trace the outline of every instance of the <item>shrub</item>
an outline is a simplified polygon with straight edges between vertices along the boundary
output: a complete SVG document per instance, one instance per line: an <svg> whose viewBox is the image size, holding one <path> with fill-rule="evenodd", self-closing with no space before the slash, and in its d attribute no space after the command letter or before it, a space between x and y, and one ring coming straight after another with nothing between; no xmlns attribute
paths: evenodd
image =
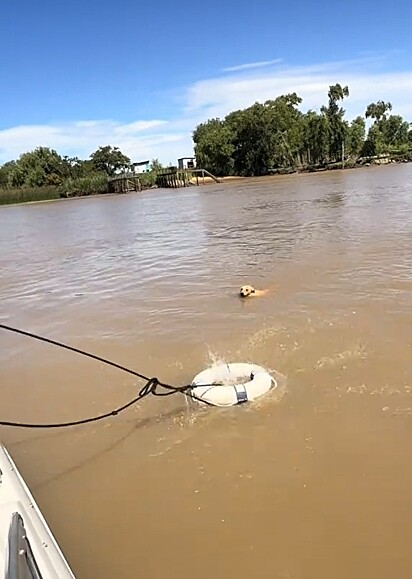
<svg viewBox="0 0 412 579"><path fill-rule="evenodd" d="M61 196L65 197L80 196L108 193L108 180L106 175L102 173L97 173L75 179L70 178L65 180L60 188Z"/></svg>

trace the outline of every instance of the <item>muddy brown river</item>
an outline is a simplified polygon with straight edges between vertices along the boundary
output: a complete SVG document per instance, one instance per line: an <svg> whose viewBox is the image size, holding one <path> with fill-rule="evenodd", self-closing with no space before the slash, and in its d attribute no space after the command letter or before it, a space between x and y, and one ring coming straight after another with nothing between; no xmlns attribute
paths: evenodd
<svg viewBox="0 0 412 579"><path fill-rule="evenodd" d="M412 572L412 165L400 165L351 171L228 182L224 184L1 208L0 213L0 321L74 345L174 384L183 384L216 361L245 361L263 365L278 375L280 387L253 404L224 409L188 407L183 395L146 399L120 416L89 426L43 431L0 428L0 435L34 494L78 579L248 578L303 579L408 579ZM0 419L41 422L70 420L108 411L134 397L140 384L133 377L70 352L0 331ZM235 294L243 282L271 290L267 296L241 302Z"/></svg>

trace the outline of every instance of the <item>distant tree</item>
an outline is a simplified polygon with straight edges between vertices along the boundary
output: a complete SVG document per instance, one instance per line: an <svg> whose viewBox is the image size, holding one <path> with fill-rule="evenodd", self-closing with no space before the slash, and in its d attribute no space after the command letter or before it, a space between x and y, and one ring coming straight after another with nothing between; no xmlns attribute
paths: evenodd
<svg viewBox="0 0 412 579"><path fill-rule="evenodd" d="M382 122L381 130L383 138L384 145L389 146L402 146L407 144L409 139L408 139L410 127L410 123L406 121L399 115L391 115Z"/></svg>
<svg viewBox="0 0 412 579"><path fill-rule="evenodd" d="M3 188L10 186L10 174L12 173L16 166L16 161L11 161L4 163L0 168L0 187Z"/></svg>
<svg viewBox="0 0 412 579"><path fill-rule="evenodd" d="M347 153L353 157L357 157L361 152L364 144L365 138L365 120L360 115L354 119L350 125L348 133L347 144Z"/></svg>
<svg viewBox="0 0 412 579"><path fill-rule="evenodd" d="M14 187L28 186L31 187L38 187L48 185L59 185L66 176L63 161L61 157L55 150L45 147L37 147L35 150L22 154L10 169L8 176L8 185Z"/></svg>
<svg viewBox="0 0 412 579"><path fill-rule="evenodd" d="M334 114L336 115L342 113L342 109L339 108L338 101L343 100L344 98L349 96L349 89L347 85L343 87L338 83L334 85L330 85L328 93L329 102L328 111L330 114Z"/></svg>
<svg viewBox="0 0 412 579"><path fill-rule="evenodd" d="M195 146L195 154L198 166L206 169L219 176L229 175L232 174L234 165L233 160L234 147L232 142L233 134L228 123L219 119L212 119L197 126L193 134L193 139Z"/></svg>
<svg viewBox="0 0 412 579"><path fill-rule="evenodd" d="M157 173L163 169L163 167L159 160L156 158L151 161L151 171L155 173Z"/></svg>
<svg viewBox="0 0 412 579"><path fill-rule="evenodd" d="M102 146L90 155L90 160L95 171L105 172L108 176L112 176L119 170L125 170L129 168L131 162L129 158L121 152L118 147Z"/></svg>
<svg viewBox="0 0 412 579"><path fill-rule="evenodd" d="M235 172L244 175L261 175L266 174L272 169L285 166L292 167L300 164L302 133L302 114L297 107L301 102L301 98L295 93L282 95L273 100L268 100L263 104L257 103L241 111L236 111L228 115L224 122L229 128L232 135L233 159Z"/></svg>
<svg viewBox="0 0 412 579"><path fill-rule="evenodd" d="M372 155L387 153L393 148L406 147L409 143L410 123L406 122L400 115L387 115L388 112L392 110L392 105L390 102L378 101L368 105L365 114L366 118L371 118L375 120L368 132L368 137L365 143L365 150L367 154Z"/></svg>
<svg viewBox="0 0 412 579"><path fill-rule="evenodd" d="M273 100L269 100L264 103L268 110L268 121L274 134L274 141L273 162L272 167L294 167L300 164L301 160L301 149L303 134L302 114L297 107L301 104L302 100L296 93L291 93L282 95Z"/></svg>
<svg viewBox="0 0 412 579"><path fill-rule="evenodd" d="M348 132L348 125L344 119L345 110L339 106L339 101L340 101L349 96L349 88L346 86L343 87L338 83L329 87L328 96L329 101L327 107L323 106L321 109L322 113L327 116L329 123L329 157L331 161L338 161L342 159L343 152L343 148Z"/></svg>
<svg viewBox="0 0 412 579"><path fill-rule="evenodd" d="M302 120L303 132L301 146L301 154L303 162L310 165L324 165L327 161L329 153L329 138L330 134L329 125L329 121L326 115L317 113L313 111L310 111L304 115Z"/></svg>
<svg viewBox="0 0 412 579"><path fill-rule="evenodd" d="M64 168L64 172L67 177L73 179L81 178L96 173L96 169L91 160L82 160L77 157L73 157L63 156L62 163Z"/></svg>
<svg viewBox="0 0 412 579"><path fill-rule="evenodd" d="M265 174L274 166L275 160L275 135L271 121L270 107L256 102L255 104L236 115L231 119L237 126L232 139L234 166L236 173L246 176L261 175Z"/></svg>
<svg viewBox="0 0 412 579"><path fill-rule="evenodd" d="M375 119L378 123L381 119L386 120L386 113L392 110L392 104L389 102L385 103L384 101L378 101L375 103L371 103L366 107L365 117Z"/></svg>

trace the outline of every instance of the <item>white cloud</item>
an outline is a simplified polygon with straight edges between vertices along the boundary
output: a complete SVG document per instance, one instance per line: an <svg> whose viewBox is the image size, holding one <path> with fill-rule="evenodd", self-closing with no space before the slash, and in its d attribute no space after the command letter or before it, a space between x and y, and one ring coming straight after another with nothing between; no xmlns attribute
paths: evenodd
<svg viewBox="0 0 412 579"><path fill-rule="evenodd" d="M249 63L242 64L229 67L223 69L223 72L236 72L253 69L267 67L282 62L282 59L272 59L274 60L261 61Z"/></svg>
<svg viewBox="0 0 412 579"><path fill-rule="evenodd" d="M134 135L135 133L143 131L167 124L167 121L151 120L153 121L138 121L127 124L114 127L114 133L118 135Z"/></svg>
<svg viewBox="0 0 412 579"><path fill-rule="evenodd" d="M42 125L19 126L0 130L0 161L6 161L40 145L52 147L62 154L75 155L85 159L101 145L109 144L118 147L134 160L158 157L163 162L176 162L177 157L192 154L191 134L196 124L212 117L224 117L228 112L251 105L255 102L274 98L278 95L296 91L303 99L302 110L317 109L327 101L328 86L337 82L349 85L350 97L343 102L349 119L364 112L367 104L378 99L389 100L393 105L393 112L412 120L412 70L388 72L386 60L378 57L366 57L361 59L343 62L331 62L308 66L289 66L277 63L274 67L265 65L271 61L234 66L229 74L202 80L184 89L175 118L156 120L132 119L130 123L122 123L111 120L81 120L77 122Z"/></svg>
<svg viewBox="0 0 412 579"><path fill-rule="evenodd" d="M337 82L349 86L350 96L344 103L349 118L363 113L368 103L377 99L389 100L393 103L395 111L406 116L412 116L412 70L401 72L387 72L378 69L379 59L371 58L344 62L338 62L302 67L281 66L273 70L267 70L199 81L188 88L186 114L200 114L205 118L225 116L227 112L248 106L257 101L264 101L289 92L296 92L303 98L302 109L318 108L327 101L328 86Z"/></svg>
<svg viewBox="0 0 412 579"><path fill-rule="evenodd" d="M24 125L5 129L0 131L0 160L7 160L18 157L22 153L40 146L47 146L55 149L61 154L75 155L85 159L100 146L108 144L118 147L134 159L159 156L159 151L166 155L172 143L177 143L186 137L185 133L164 131L169 122L162 120L136 121L125 124L102 120L85 121L49 125Z"/></svg>

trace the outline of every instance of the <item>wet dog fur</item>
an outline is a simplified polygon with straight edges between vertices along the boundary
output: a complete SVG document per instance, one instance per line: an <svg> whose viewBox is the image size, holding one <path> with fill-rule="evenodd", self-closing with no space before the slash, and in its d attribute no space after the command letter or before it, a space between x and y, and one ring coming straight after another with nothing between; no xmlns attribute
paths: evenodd
<svg viewBox="0 0 412 579"><path fill-rule="evenodd" d="M267 289L261 290L259 290L250 285L244 285L240 288L239 292L239 296L242 298L253 297L260 297L266 295L268 291Z"/></svg>

